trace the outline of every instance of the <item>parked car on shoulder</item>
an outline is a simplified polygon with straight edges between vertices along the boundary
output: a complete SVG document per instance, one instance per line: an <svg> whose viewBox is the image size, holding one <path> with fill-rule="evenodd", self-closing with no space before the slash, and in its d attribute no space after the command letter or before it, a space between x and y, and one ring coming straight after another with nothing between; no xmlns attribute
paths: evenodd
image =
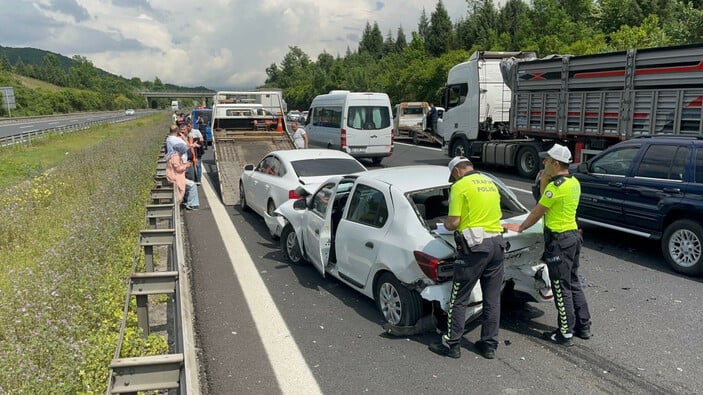
<svg viewBox="0 0 703 395"><path fill-rule="evenodd" d="M294 191L299 187L312 191L323 181L334 175L355 173L366 171L365 167L350 155L336 150L320 149L302 149L298 150L286 150L274 151L265 156L257 165L249 164L245 165L239 182L241 208L245 210L250 209L263 217L273 236L279 236L282 228L274 218L274 210L280 205L290 199L297 199L301 197Z"/></svg>
<svg viewBox="0 0 703 395"><path fill-rule="evenodd" d="M703 275L703 140L696 137L674 136L649 136L628 140L612 146L587 162L572 166L570 170L581 183L581 198L577 213L578 221L612 229L659 241L664 258L676 272L691 275Z"/></svg>
<svg viewBox="0 0 703 395"><path fill-rule="evenodd" d="M433 312L447 311L451 290L453 264L457 256L452 232L443 231L440 225L448 215L449 171L446 166L423 165L387 168L329 178L312 193L297 192L308 196L283 203L276 211L283 227L280 241L283 254L293 264L309 262L324 276L330 275L375 301L385 321L392 326L410 327ZM522 233L506 232L505 272L504 286L534 301L551 301L552 295L546 265L541 261L543 238L540 225L536 225ZM487 174L494 180L500 191L503 221L520 223L530 212L501 181ZM481 310L482 290L478 283L471 295L467 318L476 317Z"/></svg>
<svg viewBox="0 0 703 395"><path fill-rule="evenodd" d="M125 115L131 116L136 114L135 110L133 109L128 109L125 111Z"/></svg>

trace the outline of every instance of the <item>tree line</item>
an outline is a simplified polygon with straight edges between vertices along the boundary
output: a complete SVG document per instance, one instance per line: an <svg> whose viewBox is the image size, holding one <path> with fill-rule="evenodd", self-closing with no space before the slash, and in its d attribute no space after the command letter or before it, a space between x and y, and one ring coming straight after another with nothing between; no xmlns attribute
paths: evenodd
<svg viewBox="0 0 703 395"><path fill-rule="evenodd" d="M53 53L34 49L1 48L0 61L0 86L13 86L17 109L11 110L12 116L25 116L86 111L100 111L123 110L127 108L167 108L171 99L152 99L151 103L146 103L145 98L136 92L143 91L201 91L209 89L203 87L187 88L164 83L157 77L152 81L143 81L137 77L129 79L114 75L96 67L85 57L76 55L70 59ZM60 89L35 89L25 86L17 77L18 75L32 78L53 84ZM0 102L0 115L8 115L7 107ZM8 53L14 54L16 58L14 64L9 61ZM37 53L42 54L41 63L36 63Z"/></svg>
<svg viewBox="0 0 703 395"><path fill-rule="evenodd" d="M415 30L407 35L401 25L393 32L390 28L384 35L376 22L367 22L357 49L353 50L348 47L344 56L322 52L314 61L297 46L291 46L279 65L273 62L266 70L267 78L263 87L282 89L290 108L306 109L315 96L335 89L386 92L394 103L405 101L438 101L449 69L456 64L467 60L470 54L477 50L504 51L536 51L542 56L555 53L577 55L593 54L639 48L659 47L703 42L703 0L534 0L528 3L522 0L509 0L501 7L496 7L492 0L467 0L467 13L453 22L441 0L430 15L423 9Z"/></svg>

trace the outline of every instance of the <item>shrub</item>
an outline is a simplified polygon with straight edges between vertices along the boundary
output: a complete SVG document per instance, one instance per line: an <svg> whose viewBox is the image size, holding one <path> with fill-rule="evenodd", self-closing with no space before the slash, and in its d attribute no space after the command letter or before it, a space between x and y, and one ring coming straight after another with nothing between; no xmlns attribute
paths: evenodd
<svg viewBox="0 0 703 395"><path fill-rule="evenodd" d="M115 351L129 275L140 231L144 226L145 205L151 188L159 149L163 142L169 120L101 127L116 129L111 137L89 149L72 153L69 159L49 171L0 192L0 272L0 376L0 393L104 393L110 361ZM123 348L135 356L166 353L167 345L163 338L152 336L145 340L141 338L135 317L131 315Z"/></svg>

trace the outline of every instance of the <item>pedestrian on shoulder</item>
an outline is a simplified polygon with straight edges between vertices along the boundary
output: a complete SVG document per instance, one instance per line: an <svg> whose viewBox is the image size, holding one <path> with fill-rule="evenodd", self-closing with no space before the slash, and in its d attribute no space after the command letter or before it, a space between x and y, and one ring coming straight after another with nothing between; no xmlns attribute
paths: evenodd
<svg viewBox="0 0 703 395"><path fill-rule="evenodd" d="M439 341L430 344L429 349L438 354L455 358L460 358L460 347L466 319L465 312L472 290L479 279L483 297L481 337L476 346L481 355L488 359L493 359L498 345L498 339L500 319L500 297L504 270L503 265L505 244L502 235L500 197L498 189L492 180L474 170L472 162L467 158L459 156L452 159L449 164L451 185L448 217L444 222L445 229L454 231L457 246L458 258L454 263L453 276L449 305L447 331Z"/></svg>
<svg viewBox="0 0 703 395"><path fill-rule="evenodd" d="M194 147L195 156L196 158L194 170L194 180L196 184L200 185L202 176L202 157L204 153L203 148L205 144L203 135L201 133L199 129L193 128L193 124L187 123L187 129L189 130L188 135L189 139L195 143L197 143L198 147Z"/></svg>
<svg viewBox="0 0 703 395"><path fill-rule="evenodd" d="M545 258L549 272L557 315L557 330L543 333L543 337L551 342L567 346L573 345L573 335L588 340L591 336L591 318L588 306L579 278L579 261L582 239L576 220L576 212L579 202L581 190L579 180L569 175L569 163L573 160L568 147L556 144L548 151L542 154L544 167L540 182L542 195L537 204L522 224L507 224L506 229L521 232L531 227L542 218L545 242Z"/></svg>
<svg viewBox="0 0 703 395"><path fill-rule="evenodd" d="M430 103L430 110L428 114L428 118L430 122L429 128L430 126L432 133L436 134L437 133L438 113L434 103Z"/></svg>
<svg viewBox="0 0 703 395"><path fill-rule="evenodd" d="M295 145L298 149L308 148L308 137L306 132L303 128L299 128L297 122L291 122L291 129L293 133L292 137Z"/></svg>

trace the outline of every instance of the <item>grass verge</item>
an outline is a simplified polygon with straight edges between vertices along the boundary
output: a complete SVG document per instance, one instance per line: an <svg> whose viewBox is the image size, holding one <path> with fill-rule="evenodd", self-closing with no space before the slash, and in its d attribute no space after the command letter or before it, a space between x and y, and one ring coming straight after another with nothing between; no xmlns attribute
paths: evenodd
<svg viewBox="0 0 703 395"><path fill-rule="evenodd" d="M87 130L49 138L28 147L6 149L0 153L0 174L12 174L11 181L3 175L0 193L0 274L0 381L0 393L68 393L77 394L104 393L110 361L116 348L128 278L140 231L144 226L145 208L151 187L159 150L167 131L169 120L160 115L124 124L95 127ZM155 336L142 340L136 324L136 314L130 314L122 357L160 354L168 351L165 339Z"/></svg>

